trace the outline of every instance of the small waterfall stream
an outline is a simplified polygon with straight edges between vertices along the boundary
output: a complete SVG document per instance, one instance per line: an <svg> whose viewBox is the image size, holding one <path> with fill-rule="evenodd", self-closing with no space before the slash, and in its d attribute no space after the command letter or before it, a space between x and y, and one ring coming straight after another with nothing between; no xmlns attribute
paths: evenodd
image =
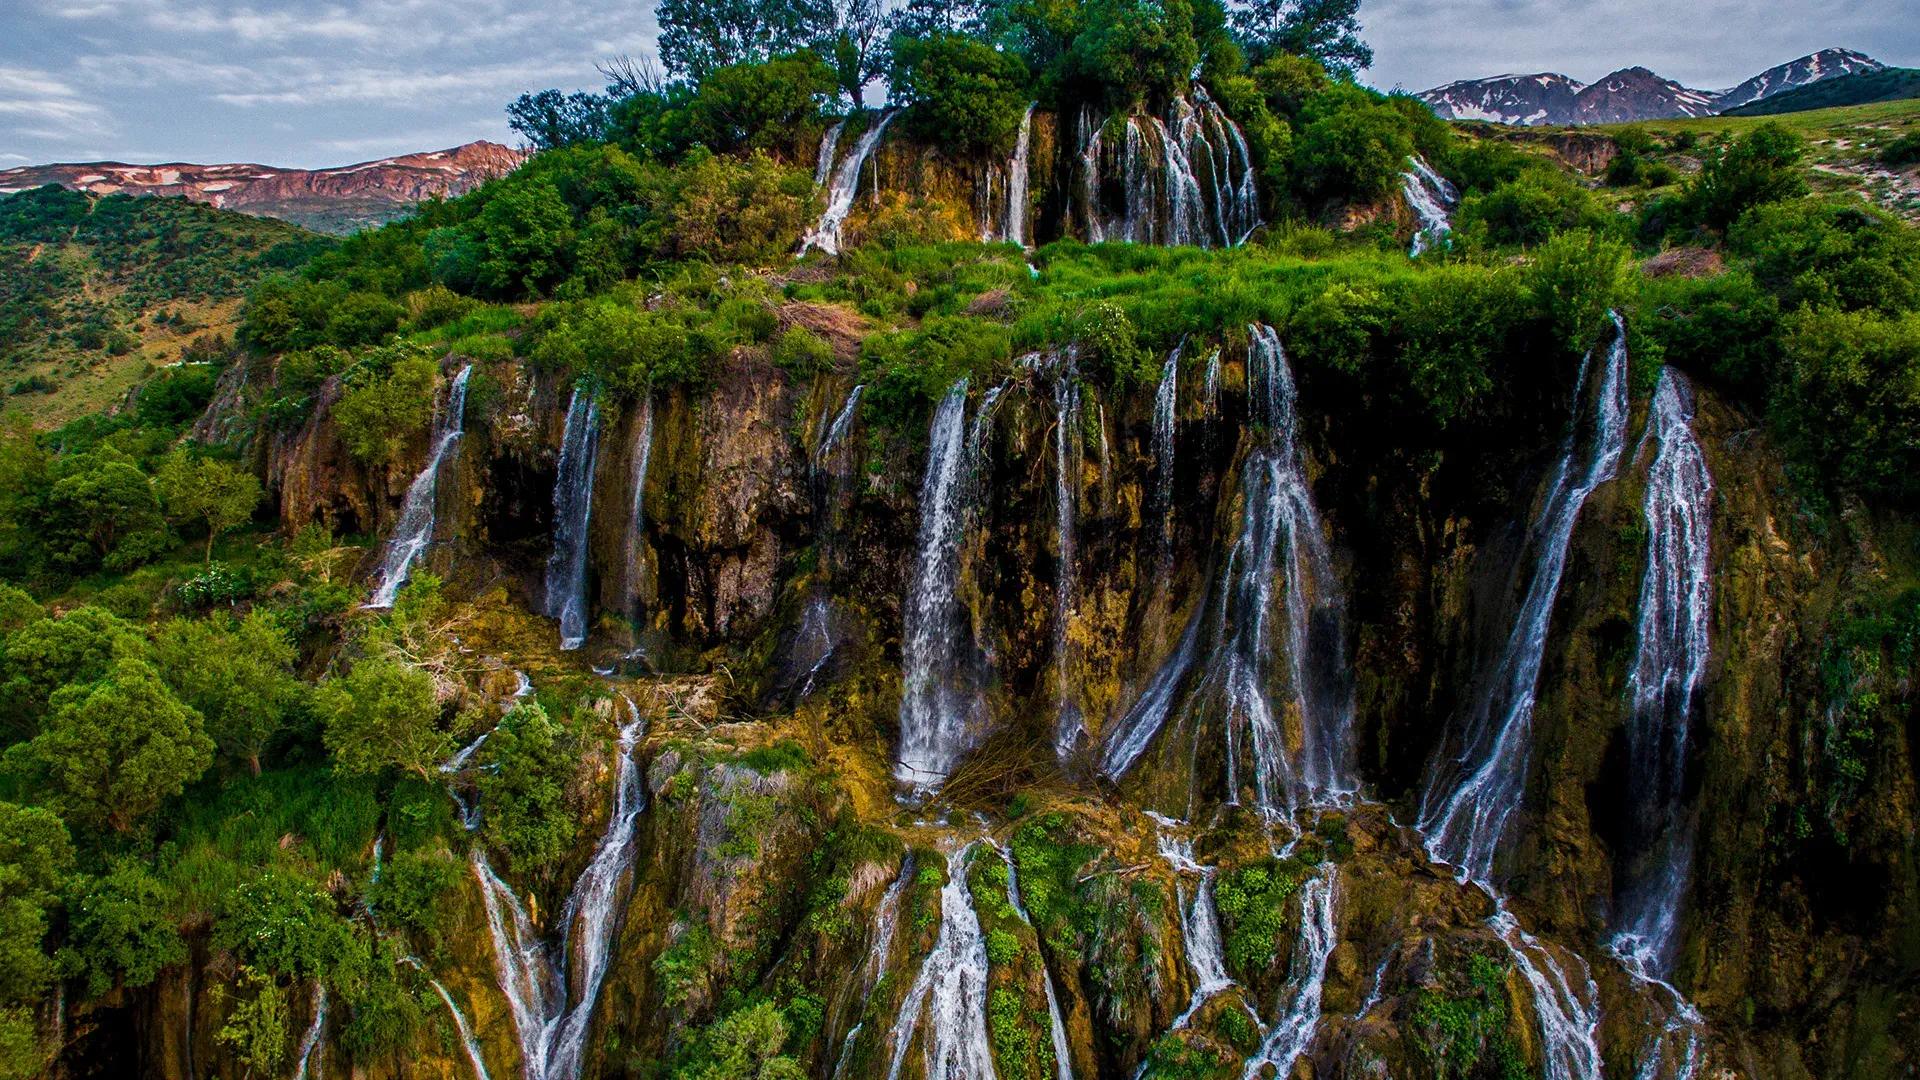
<svg viewBox="0 0 1920 1080"><path fill-rule="evenodd" d="M861 173L888 126L901 110L893 108L881 115L856 143L853 149L832 174L828 184L827 205L817 224L802 240L801 253L816 249L831 254L837 254L841 243L841 229L854 204L857 195ZM822 159L830 158L831 147L823 146ZM836 144L840 131L837 126L830 134Z"/></svg>
<svg viewBox="0 0 1920 1080"><path fill-rule="evenodd" d="M632 490L625 551L625 590L629 607L629 617L637 629L644 614L644 605L641 593L642 577L641 565L646 553L645 532L645 491L652 453L654 415L652 397L643 397L640 404L640 416L637 422L630 481Z"/></svg>
<svg viewBox="0 0 1920 1080"><path fill-rule="evenodd" d="M966 881L967 860L976 845L968 843L948 856L947 881L941 892L941 921L936 944L923 963L901 1007L888 1039L891 1051L888 1080L897 1080L917 1030L924 1029L925 1076L942 1080L993 1080L996 1076L988 1041L986 1008L988 966L984 938Z"/></svg>
<svg viewBox="0 0 1920 1080"><path fill-rule="evenodd" d="M1051 1042L1056 1065L1056 1080L1074 1080L1070 1056L1070 1045L1059 1005L1053 978L1043 953L1039 957L1042 969L1044 991L1049 1010ZM1007 900L1023 923L1032 928L1032 920L1024 905L1019 889L1017 871L1010 848L995 844L1004 862L1007 875Z"/></svg>
<svg viewBox="0 0 1920 1080"><path fill-rule="evenodd" d="M888 970L902 897L917 868L914 854L909 850L904 857L899 872L884 894L876 910L867 953L861 968L862 995L869 995ZM842 1039L842 1047L831 1076L836 1079L841 1076L864 1025L862 1021L853 1026Z"/></svg>
<svg viewBox="0 0 1920 1080"><path fill-rule="evenodd" d="M1680 914L1689 881L1693 844L1684 788L1692 720L1710 653L1711 582L1709 554L1713 484L1703 453L1690 427L1694 412L1692 389L1682 374L1665 367L1653 397L1644 441L1656 448L1648 473L1644 512L1648 532L1646 568L1641 582L1636 652L1628 676L1629 797L1639 863L1623 893L1613 946L1649 976L1664 978L1670 973Z"/></svg>
<svg viewBox="0 0 1920 1080"><path fill-rule="evenodd" d="M825 185L830 177L836 149L846 122L843 118L830 126L824 134L818 153L814 181L816 185Z"/></svg>
<svg viewBox="0 0 1920 1080"><path fill-rule="evenodd" d="M1156 841L1159 853L1176 875L1196 875L1200 880L1190 905L1180 896L1183 938L1188 964L1194 978L1194 988L1186 1008L1175 1020L1168 1030L1179 1031L1186 1027L1195 1013L1217 994L1236 985L1225 970L1221 933L1214 901L1215 867L1202 865L1195 860L1190 839L1169 830L1181 824L1149 811L1157 826ZM1136 1076L1143 1074L1146 1064L1144 1060Z"/></svg>
<svg viewBox="0 0 1920 1080"><path fill-rule="evenodd" d="M1052 390L1055 408L1054 451L1055 536L1058 559L1054 592L1053 660L1056 711L1054 745L1057 760L1065 763L1079 748L1086 734L1081 714L1072 697L1073 686L1070 624L1075 612L1078 501L1083 455L1081 441L1082 399L1073 351L1064 352L1052 359Z"/></svg>
<svg viewBox="0 0 1920 1080"><path fill-rule="evenodd" d="M1155 464L1153 498L1150 510L1159 523L1160 558L1164 561L1171 553L1173 518L1173 489L1176 454L1175 440L1177 421L1178 389L1178 371L1183 348L1177 345L1166 358L1155 393L1152 432L1152 443Z"/></svg>
<svg viewBox="0 0 1920 1080"><path fill-rule="evenodd" d="M316 980L313 992L313 1017L296 1053L296 1067L293 1080L320 1080L322 1070L318 1064L310 1064L325 1028L328 1016L329 997L325 985Z"/></svg>
<svg viewBox="0 0 1920 1080"><path fill-rule="evenodd" d="M614 799L607 826L560 913L557 942L541 939L518 896L493 870L482 848L476 844L470 855L471 868L482 891L500 986L511 1007L527 1077L531 1080L573 1080L580 1075L587 1033L609 962L611 945L625 914L627 881L635 852L634 836L638 818L645 808L645 788L635 752L645 733L645 722L634 702L623 697L629 719L620 731Z"/></svg>
<svg viewBox="0 0 1920 1080"><path fill-rule="evenodd" d="M1573 530L1589 495L1616 474L1624 449L1628 405L1627 390L1628 361L1624 324L1614 315L1615 338L1608 347L1588 423L1577 422L1565 442L1529 538L1535 561L1531 579L1492 680L1476 699L1462 729L1463 746L1458 756L1437 755L1431 769L1418 824L1432 858L1456 867L1466 879L1486 884L1491 879L1494 855L1522 792L1530 756L1532 712L1552 612L1566 565ZM1589 359L1580 366L1576 403L1586 401ZM1584 447L1580 435L1582 426L1593 429Z"/></svg>
<svg viewBox="0 0 1920 1080"><path fill-rule="evenodd" d="M1014 151L1008 166L1006 205L1002 235L1003 241L1028 246L1027 221L1029 211L1031 134L1035 104L1030 104L1023 116L1018 133Z"/></svg>
<svg viewBox="0 0 1920 1080"><path fill-rule="evenodd" d="M390 608L409 576L412 567L432 541L436 518L436 499L441 466L464 433L464 413L466 392L472 367L467 364L450 383L447 401L435 414L430 435L431 450L426 464L410 485L404 499L401 514L382 559L376 587L366 607L373 609Z"/></svg>
<svg viewBox="0 0 1920 1080"><path fill-rule="evenodd" d="M1302 910L1300 934L1295 943L1276 1021L1267 1031L1261 1045L1245 1066L1242 1080L1254 1080L1265 1066L1272 1065L1280 1078L1290 1076L1294 1062L1310 1047L1321 1016L1324 981L1328 959L1337 941L1335 914L1338 887L1335 866L1328 862L1320 874L1300 886Z"/></svg>
<svg viewBox="0 0 1920 1080"><path fill-rule="evenodd" d="M554 491L553 546L546 572L545 614L559 621L561 650L575 650L586 642L588 612L587 584L591 511L600 422L597 398L591 387L582 382L574 389L566 420Z"/></svg>
<svg viewBox="0 0 1920 1080"><path fill-rule="evenodd" d="M1408 170L1402 173L1402 188L1405 199L1415 215L1418 225L1409 252L1410 257L1417 257L1447 242L1451 229L1451 210L1459 204L1460 195L1454 185L1434 171L1423 158L1416 156L1408 160Z"/></svg>
<svg viewBox="0 0 1920 1080"><path fill-rule="evenodd" d="M894 775L901 782L921 792L941 784L978 735L981 708L972 685L972 643L959 594L960 553L966 525L970 467L965 416L968 382L964 377L944 396L931 421L927 464L921 490L918 553L904 612L902 644L903 690L900 711L900 739ZM989 406L983 402L979 415L986 416Z"/></svg>
<svg viewBox="0 0 1920 1080"><path fill-rule="evenodd" d="M1505 946L1533 993L1534 1008L1542 1039L1546 1080L1600 1080L1602 1065L1598 1044L1600 1013L1599 994L1584 960L1574 953L1568 954L1580 974L1578 985L1555 953L1524 930L1496 894L1490 892L1499 908L1488 922Z"/></svg>
<svg viewBox="0 0 1920 1080"><path fill-rule="evenodd" d="M412 966L426 976L428 981L447 1009L454 1023L464 1051L477 1080L490 1080L490 1075L485 1065L480 1041L473 1031L470 1022L441 982L429 974L417 958L407 955L398 962Z"/></svg>

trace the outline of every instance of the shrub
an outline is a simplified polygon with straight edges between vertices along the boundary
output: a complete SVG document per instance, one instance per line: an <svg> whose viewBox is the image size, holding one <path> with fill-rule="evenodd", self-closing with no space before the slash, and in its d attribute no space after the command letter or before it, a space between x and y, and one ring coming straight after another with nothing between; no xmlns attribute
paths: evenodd
<svg viewBox="0 0 1920 1080"><path fill-rule="evenodd" d="M1294 140L1293 175L1297 193L1310 198L1366 202L1385 197L1397 188L1414 147L1403 115L1388 106L1355 104L1308 123Z"/></svg>
<svg viewBox="0 0 1920 1080"><path fill-rule="evenodd" d="M1880 162L1891 168L1901 168L1920 163L1920 132L1910 132L1885 145L1880 152Z"/></svg>
<svg viewBox="0 0 1920 1080"><path fill-rule="evenodd" d="M775 363L794 377L802 378L832 370L835 363L834 351L829 343L805 327L795 326L783 333L775 342L772 355Z"/></svg>
<svg viewBox="0 0 1920 1080"><path fill-rule="evenodd" d="M1769 122L1736 139L1712 148L1706 156L1700 173L1688 190L1687 199L1698 221L1724 231L1751 208L1800 196L1807 191L1807 181L1799 165L1805 154L1805 143L1796 133L1776 122Z"/></svg>
<svg viewBox="0 0 1920 1080"><path fill-rule="evenodd" d="M1005 327L964 318L930 317L921 330L871 335L862 341L861 366L868 388L863 402L868 415L883 423L900 423L923 415L928 407L945 395L960 378L982 374L1010 354L1010 336Z"/></svg>
<svg viewBox="0 0 1920 1080"><path fill-rule="evenodd" d="M1456 216L1456 225L1461 234L1496 245L1537 246L1559 232L1580 228L1600 230L1610 227L1613 216L1597 203L1593 196L1558 170L1533 166L1512 180L1501 182L1489 191L1466 195Z"/></svg>
<svg viewBox="0 0 1920 1080"><path fill-rule="evenodd" d="M392 463L411 440L426 430L432 417L439 374L439 363L417 348L392 361L386 372L368 372L355 379L334 406L331 413L343 444L356 459L369 464L383 465Z"/></svg>
<svg viewBox="0 0 1920 1080"><path fill-rule="evenodd" d="M1832 306L1848 310L1876 310L1889 315L1920 308L1920 234L1885 212L1855 201L1798 200L1759 207L1745 215L1728 234L1729 250L1750 261L1755 280L1787 308Z"/></svg>
<svg viewBox="0 0 1920 1080"><path fill-rule="evenodd" d="M661 254L748 263L767 262L797 247L799 237L817 212L817 199L810 173L782 167L761 151L743 160L719 157L697 149L675 173L664 209L665 236Z"/></svg>
<svg viewBox="0 0 1920 1080"><path fill-rule="evenodd" d="M1891 318L1872 313L1826 309L1800 313L1787 321L1783 344L1788 378L1777 419L1784 434L1812 461L1855 490L1912 505L1920 498L1920 323L1920 313Z"/></svg>
<svg viewBox="0 0 1920 1080"><path fill-rule="evenodd" d="M506 854L516 869L533 875L548 870L569 852L578 827L578 808L568 806L567 789L577 758L576 740L537 703L515 705L482 748L478 784L484 835L489 845Z"/></svg>

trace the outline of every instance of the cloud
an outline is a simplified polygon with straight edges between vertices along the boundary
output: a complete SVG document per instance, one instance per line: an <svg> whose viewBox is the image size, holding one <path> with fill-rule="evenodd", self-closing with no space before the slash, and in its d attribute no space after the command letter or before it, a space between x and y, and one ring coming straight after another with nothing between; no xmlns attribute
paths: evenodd
<svg viewBox="0 0 1920 1080"><path fill-rule="evenodd" d="M50 73L32 68L0 66L0 122L10 122L10 130L18 135L47 140L75 140L95 138L112 133L113 127L108 111Z"/></svg>

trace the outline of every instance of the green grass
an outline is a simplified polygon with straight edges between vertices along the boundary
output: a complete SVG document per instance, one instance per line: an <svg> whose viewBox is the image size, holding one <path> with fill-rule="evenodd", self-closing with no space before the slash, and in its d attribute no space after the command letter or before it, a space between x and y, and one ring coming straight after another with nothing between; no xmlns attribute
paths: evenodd
<svg viewBox="0 0 1920 1080"><path fill-rule="evenodd" d="M1727 134L1741 134L1766 123L1781 124L1811 140L1835 137L1863 127L1891 127L1904 130L1920 125L1920 98L1844 106L1771 116L1721 116L1643 121L1632 124L1598 126L1588 130L1611 131L1632 127L1663 134L1693 132L1704 138Z"/></svg>
<svg viewBox="0 0 1920 1080"><path fill-rule="evenodd" d="M179 892L179 913L183 918L212 912L232 888L268 869L284 869L323 882L335 869L354 876L361 869L377 831L381 810L371 779L339 776L328 767L298 766L253 776L212 777L179 801L171 848L175 852L162 874Z"/></svg>

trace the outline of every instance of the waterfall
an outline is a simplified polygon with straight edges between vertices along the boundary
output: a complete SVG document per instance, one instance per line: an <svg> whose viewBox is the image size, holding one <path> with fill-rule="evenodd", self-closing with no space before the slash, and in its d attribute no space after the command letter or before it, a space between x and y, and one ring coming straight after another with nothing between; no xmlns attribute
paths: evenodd
<svg viewBox="0 0 1920 1080"><path fill-rule="evenodd" d="M821 436L811 463L816 477L833 467L834 457L852 423L865 388L864 383L853 387L845 401Z"/></svg>
<svg viewBox="0 0 1920 1080"><path fill-rule="evenodd" d="M1703 453L1691 430L1693 395L1686 378L1671 368L1663 368L1651 405L1645 444L1656 447L1648 474L1644 513L1648 534L1646 566L1640 589L1637 646L1628 681L1630 715L1627 729L1630 819L1638 826L1634 853L1641 861L1625 889L1613 944L1617 951L1635 958L1634 968L1664 978L1671 970L1681 907L1690 877L1692 838L1684 791L1691 722L1708 661L1711 596L1709 553L1713 483Z"/></svg>
<svg viewBox="0 0 1920 1080"><path fill-rule="evenodd" d="M1222 352L1217 346L1209 356L1205 369L1203 384L1203 396L1208 416L1218 416L1221 379Z"/></svg>
<svg viewBox="0 0 1920 1080"><path fill-rule="evenodd" d="M1003 230L1003 239L1008 242L1027 246L1027 222L1030 184L1029 165L1032 123L1035 105L1031 103L1025 111L1019 129L1013 154L1008 166L1007 202Z"/></svg>
<svg viewBox="0 0 1920 1080"><path fill-rule="evenodd" d="M1195 608L1173 654L1158 668L1145 689L1129 710L1115 726L1102 751L1099 768L1102 774L1116 782L1128 772L1164 725L1180 689L1196 657L1203 620L1204 602Z"/></svg>
<svg viewBox="0 0 1920 1080"><path fill-rule="evenodd" d="M1045 997L1048 1005L1050 1022L1050 1034L1056 1066L1056 1080L1074 1080L1069 1051L1070 1047L1050 970L1046 965L1044 953L1040 953ZM1007 899L1021 921L1031 928L1033 924L1020 895L1017 871L1010 849L995 844L1003 860L1007 875Z"/></svg>
<svg viewBox="0 0 1920 1080"><path fill-rule="evenodd" d="M916 567L905 606L902 643L903 691L900 712L900 741L894 776L901 782L923 791L938 785L972 744L981 724L981 709L971 686L971 641L959 594L960 550L965 531L969 473L965 418L967 381L964 377L945 394L932 419L927 463L920 498L921 516ZM984 418L988 407L984 402L979 415Z"/></svg>
<svg viewBox="0 0 1920 1080"><path fill-rule="evenodd" d="M1279 1016L1244 1069L1243 1080L1253 1080L1267 1064L1274 1065L1278 1077L1290 1076L1294 1062L1310 1047L1321 1016L1323 986L1328 958L1337 941L1335 921L1336 869L1329 862L1321 874L1301 886L1301 930L1290 959L1288 978L1282 992Z"/></svg>
<svg viewBox="0 0 1920 1080"><path fill-rule="evenodd" d="M437 978L427 975L428 981L445 1005L453 1021L465 1052L477 1080L491 1080L483 1059L481 1045L465 1015L459 1008L446 988ZM410 964L424 974L424 968L415 957L403 957L401 962Z"/></svg>
<svg viewBox="0 0 1920 1080"><path fill-rule="evenodd" d="M1248 389L1257 442L1242 464L1242 526L1222 569L1213 637L1198 693L1222 703L1229 803L1239 801L1242 746L1252 757L1257 807L1270 818L1289 817L1299 801L1339 802L1358 789L1352 774L1352 694L1343 663L1344 607L1312 494L1295 443L1295 392L1284 349L1270 326L1250 326ZM1184 639L1110 740L1101 767L1112 778L1124 774L1165 722L1169 702L1194 655ZM1300 732L1297 759L1291 755L1270 694L1274 582L1285 584L1280 625Z"/></svg>
<svg viewBox="0 0 1920 1080"><path fill-rule="evenodd" d="M1160 554L1163 560L1171 554L1173 512L1173 493L1177 407L1178 371L1182 350L1182 346L1176 346L1169 354L1164 364L1155 395L1152 432L1152 442L1155 464L1155 485L1151 510L1158 517L1160 526Z"/></svg>
<svg viewBox="0 0 1920 1080"><path fill-rule="evenodd" d="M546 572L545 614L559 621L561 650L577 649L585 642L588 613L587 578L594 470L599 432L599 411L592 388L583 382L574 389L566 420L554 492L553 546Z"/></svg>
<svg viewBox="0 0 1920 1080"><path fill-rule="evenodd" d="M462 368L450 384L447 402L435 413L430 436L430 452L426 464L410 485L404 499L400 517L382 559L376 588L366 607L375 609L391 607L401 587L405 584L414 563L423 553L432 540L435 526L437 483L442 463L463 434L465 397L472 368L468 365Z"/></svg>
<svg viewBox="0 0 1920 1080"><path fill-rule="evenodd" d="M636 849L634 838L638 817L646 809L643 775L635 754L646 727L636 704L623 696L629 719L620 732L614 799L606 829L560 912L558 942L551 946L540 938L519 898L494 871L478 845L470 854L470 865L482 891L499 982L514 1020L527 1077L531 1080L573 1080L580 1075L586 1037L609 962L611 946L625 912L625 889Z"/></svg>
<svg viewBox="0 0 1920 1080"><path fill-rule="evenodd" d="M916 873L916 858L909 850L903 860L899 873L884 893L876 911L867 954L861 969L862 995L869 995L888 970L900 905L905 889ZM842 1075L857 1039L864 1027L863 1021L855 1024L842 1039L842 1047L831 1076L837 1078Z"/></svg>
<svg viewBox="0 0 1920 1080"><path fill-rule="evenodd" d="M1122 125L1123 141L1110 151L1105 144L1105 125L1084 109L1080 115L1082 186L1087 208L1087 241L1124 240L1139 243L1222 246L1241 244L1259 224L1258 194L1249 148L1239 127L1210 98L1202 87L1195 86L1191 94L1173 99L1167 116L1128 115ZM1104 156L1118 159L1121 204L1117 216L1109 216L1102 205Z"/></svg>
<svg viewBox="0 0 1920 1080"><path fill-rule="evenodd" d="M818 153L814 182L817 186L826 184L830 176L835 151L846 122L843 118L828 128L823 137Z"/></svg>
<svg viewBox="0 0 1920 1080"><path fill-rule="evenodd" d="M861 172L887 127L901 110L893 109L886 112L861 136L848 156L832 174L828 188L828 202L819 222L802 240L801 253L816 249L832 254L838 254L841 238L841 228L855 201ZM838 128L831 134L837 143ZM823 156L830 152L830 148L823 148Z"/></svg>
<svg viewBox="0 0 1920 1080"><path fill-rule="evenodd" d="M1459 203L1459 192L1451 183L1432 169L1424 159L1417 156L1408 159L1408 169L1402 173L1402 185L1404 197L1415 215L1418 225L1409 253L1410 257L1417 257L1446 242L1451 229L1450 210Z"/></svg>
<svg viewBox="0 0 1920 1080"><path fill-rule="evenodd" d="M322 1071L317 1063L310 1068L312 1056L319 1043L327 1021L329 1000L326 987L316 979L313 991L313 1017L296 1053L296 1069L293 1080L306 1080L309 1076L319 1080Z"/></svg>
<svg viewBox="0 0 1920 1080"><path fill-rule="evenodd" d="M887 1040L892 1049L887 1080L897 1080L915 1034L924 1021L927 1027L923 1042L926 1077L944 1080L994 1080L995 1074L988 1041L986 1015L988 967L984 939L966 882L966 865L974 844L967 844L948 856L947 881L941 892L941 922L935 946L925 960L903 1003Z"/></svg>
<svg viewBox="0 0 1920 1080"><path fill-rule="evenodd" d="M1189 967L1194 978L1194 988L1186 1008L1175 1020L1169 1031L1183 1030L1197 1011L1217 994L1236 985L1225 969L1221 934L1214 899L1215 867L1201 865L1194 859L1191 841L1177 834L1169 834L1168 828L1179 824L1149 811L1157 826L1156 845L1161 856L1175 873L1196 875L1201 879L1191 905L1184 904L1184 897L1177 897L1181 905L1183 938ZM1144 1073L1145 1063L1135 1075Z"/></svg>
<svg viewBox="0 0 1920 1080"><path fill-rule="evenodd" d="M1529 761L1533 707L1551 616L1566 563L1571 536L1585 502L1596 488L1614 476L1623 453L1627 415L1627 350L1624 323L1614 314L1615 337L1608 349L1592 408L1590 444L1582 451L1578 420L1566 439L1530 536L1535 560L1531 581L1494 675L1462 726L1462 751L1457 757L1435 756L1417 824L1432 858L1456 867L1464 878L1483 883L1491 880L1494 856L1511 815L1522 795ZM1585 396L1590 356L1582 362L1576 384L1576 409Z"/></svg>
<svg viewBox="0 0 1920 1080"><path fill-rule="evenodd" d="M1503 943L1532 991L1537 1023L1541 1033L1546 1080L1600 1080L1602 1064L1596 1036L1600 1020L1598 990L1581 958L1572 956L1582 975L1578 987L1552 952L1524 930L1490 890L1499 908L1487 922Z"/></svg>
<svg viewBox="0 0 1920 1080"><path fill-rule="evenodd" d="M625 575L630 618L637 629L643 614L640 565L645 553L645 491L650 465L654 416L651 398L642 398L634 446L630 481L632 492L626 542Z"/></svg>
<svg viewBox="0 0 1920 1080"><path fill-rule="evenodd" d="M1069 351L1055 358L1053 366L1053 394L1056 416L1054 445L1055 471L1055 518L1057 563L1053 636L1056 719L1054 743L1056 758L1063 763L1077 750L1086 733L1078 707L1073 703L1070 664L1070 624L1075 608L1075 586L1077 496L1082 470L1082 451L1080 443L1081 395L1073 353Z"/></svg>

